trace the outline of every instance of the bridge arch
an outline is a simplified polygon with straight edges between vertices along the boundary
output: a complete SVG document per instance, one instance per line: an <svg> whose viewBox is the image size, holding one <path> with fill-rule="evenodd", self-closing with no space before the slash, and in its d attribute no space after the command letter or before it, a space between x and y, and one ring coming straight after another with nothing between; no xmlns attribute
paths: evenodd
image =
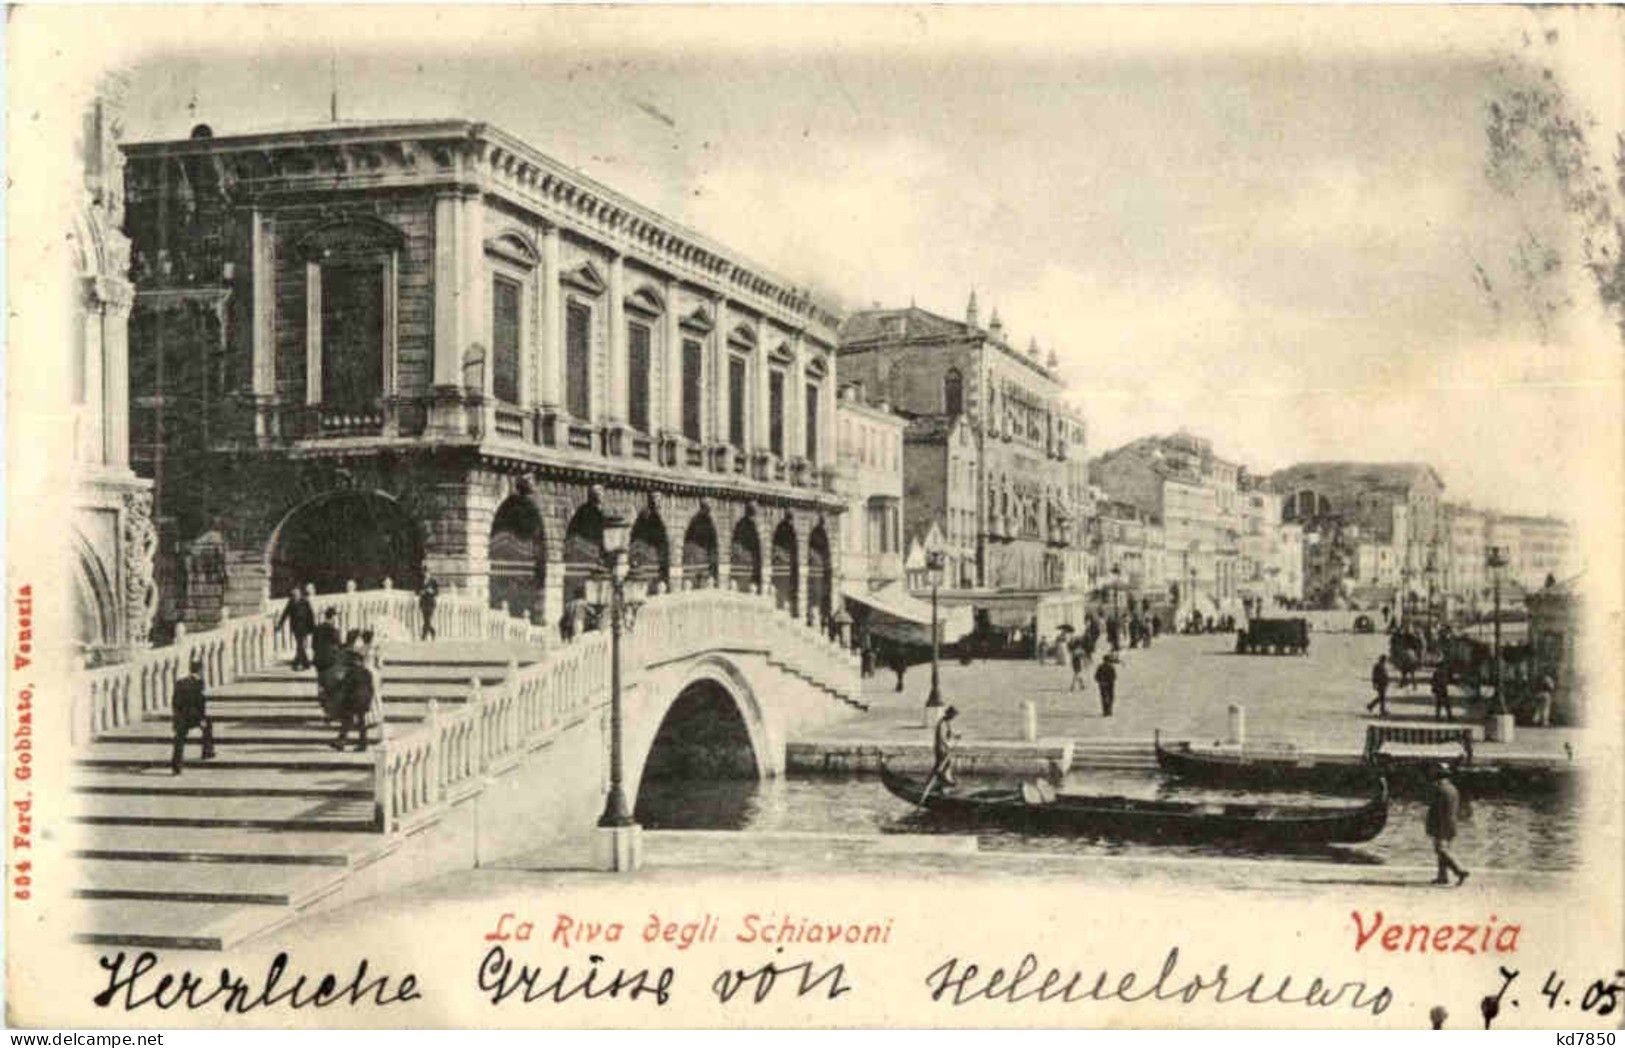
<svg viewBox="0 0 1625 1048"><path fill-rule="evenodd" d="M687 665L675 681L647 678L639 690L636 714L628 717L625 780L635 807L646 782L677 779L766 778L775 774L779 766L773 755L783 752L783 740L770 723L754 688L743 671L726 656L708 655Z"/></svg>
<svg viewBox="0 0 1625 1048"><path fill-rule="evenodd" d="M585 597L588 578L601 569L603 564L603 514L595 504L589 502L581 506L570 519L565 530L563 548L564 571L563 576L563 598L566 602Z"/></svg>
<svg viewBox="0 0 1625 1048"><path fill-rule="evenodd" d="M757 528L753 519L747 516L740 519L734 529L730 546L730 578L733 589L753 594L762 580L762 548Z"/></svg>
<svg viewBox="0 0 1625 1048"><path fill-rule="evenodd" d="M543 614L547 561L544 538L544 523L533 502L527 496L516 494L502 502L494 516L488 547L490 605L494 608L510 607L515 614L528 615L538 622Z"/></svg>
<svg viewBox="0 0 1625 1048"><path fill-rule="evenodd" d="M396 500L380 492L351 490L320 495L292 509L275 528L267 547L272 593L281 596L297 585L312 584L319 593L343 592L351 579L362 589L379 588L387 577L397 589L415 589L420 585L424 543L419 525Z"/></svg>
<svg viewBox="0 0 1625 1048"><path fill-rule="evenodd" d="M704 586L714 586L718 581L718 570L719 562L717 533L709 509L701 508L691 519L684 534L682 557L684 582L690 588L700 588Z"/></svg>
<svg viewBox="0 0 1625 1048"><path fill-rule="evenodd" d="M639 514L631 530L628 552L628 591L637 594L655 594L661 583L668 583L670 578L670 554L666 526L656 510L651 507Z"/></svg>
<svg viewBox="0 0 1625 1048"><path fill-rule="evenodd" d="M771 561L771 580L775 605L789 610L791 614L798 614L797 593L800 574L799 553L796 533L791 521L786 517L774 530L772 538Z"/></svg>

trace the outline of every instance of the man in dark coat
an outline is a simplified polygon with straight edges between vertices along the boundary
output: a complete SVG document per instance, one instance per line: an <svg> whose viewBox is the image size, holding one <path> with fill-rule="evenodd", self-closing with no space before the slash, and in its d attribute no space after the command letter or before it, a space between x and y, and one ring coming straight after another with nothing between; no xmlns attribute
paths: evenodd
<svg viewBox="0 0 1625 1048"><path fill-rule="evenodd" d="M189 674L175 682L171 697L173 741L171 767L173 776L181 774L184 745L193 728L201 728L202 760L213 759L215 752L212 723L207 714L205 689L202 677L203 661L195 657L190 661Z"/></svg>
<svg viewBox="0 0 1625 1048"><path fill-rule="evenodd" d="M439 591L438 583L426 569L423 583L418 593L418 599L422 624L421 639L426 640L438 638L433 622Z"/></svg>
<svg viewBox="0 0 1625 1048"><path fill-rule="evenodd" d="M311 640L312 650L312 663L319 675L335 663L340 645L340 637L336 623L337 609L329 608L325 611L322 623L314 629Z"/></svg>
<svg viewBox="0 0 1625 1048"><path fill-rule="evenodd" d="M1371 671L1371 682L1376 697L1365 706L1368 713L1374 709L1380 707L1380 716L1387 717L1388 713L1386 701L1386 693L1389 683L1389 677L1387 669L1387 655L1379 655Z"/></svg>
<svg viewBox="0 0 1625 1048"><path fill-rule="evenodd" d="M308 641L315 627L314 611L301 588L296 586L291 592L276 625L279 630L286 623L295 642L296 649L291 668L298 670L309 668L311 663L307 650Z"/></svg>
<svg viewBox="0 0 1625 1048"><path fill-rule="evenodd" d="M1115 654L1108 653L1102 659L1094 675L1099 691L1103 717L1112 717L1115 696L1115 686L1117 678L1117 659Z"/></svg>
<svg viewBox="0 0 1625 1048"><path fill-rule="evenodd" d="M1454 873L1458 887L1468 878L1469 872L1458 865L1448 850L1449 843L1456 837L1460 810L1460 795L1450 779L1448 765L1440 764L1435 771L1435 789L1425 818L1425 831L1432 841L1437 859L1437 874L1433 884L1449 884L1447 873Z"/></svg>
<svg viewBox="0 0 1625 1048"><path fill-rule="evenodd" d="M1448 668L1442 663L1434 671L1431 678L1431 690L1434 701L1434 714L1436 719L1454 720L1449 691L1449 683L1450 677Z"/></svg>

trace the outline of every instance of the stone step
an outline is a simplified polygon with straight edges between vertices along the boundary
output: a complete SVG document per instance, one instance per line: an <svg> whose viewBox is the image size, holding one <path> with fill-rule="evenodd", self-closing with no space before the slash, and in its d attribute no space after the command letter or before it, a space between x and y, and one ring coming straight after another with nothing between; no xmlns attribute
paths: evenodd
<svg viewBox="0 0 1625 1048"><path fill-rule="evenodd" d="M370 799L314 799L294 797L243 797L124 795L89 794L83 797L74 820L90 825L249 828L357 832L374 829L374 805Z"/></svg>
<svg viewBox="0 0 1625 1048"><path fill-rule="evenodd" d="M198 744L195 732L185 752L185 776L248 769L300 772L338 771L374 767L374 751L358 752L348 749L341 753L326 746L307 743L270 746L244 745L220 748L215 758L206 762L198 759ZM77 769L118 769L130 771L160 769L167 773L170 766L171 745L168 739L143 738L139 743L95 744L84 748L74 763Z"/></svg>
<svg viewBox="0 0 1625 1048"><path fill-rule="evenodd" d="M127 825L123 826L94 826L84 830L82 846L74 852L76 858L106 861L169 862L184 868L193 864L337 866L348 866L387 846L387 838L375 832L304 832L280 830L203 827L160 827Z"/></svg>
<svg viewBox="0 0 1625 1048"><path fill-rule="evenodd" d="M306 726L296 724L280 725L245 725L228 728L217 722L214 731L214 744L218 750L258 747L299 751L326 745L337 738L338 724L324 725L318 721ZM168 723L163 721L150 721L128 726L97 738L97 746L149 745L160 741L167 746L172 745L172 734ZM188 760L197 758L200 751L200 732L192 731L186 749ZM379 734L375 725L369 732L369 740L376 742ZM350 738L352 745L356 738L352 731Z"/></svg>
<svg viewBox="0 0 1625 1048"><path fill-rule="evenodd" d="M473 666L465 667L453 665L413 666L386 664L382 670L386 685L392 683L449 686L466 686L471 679L479 679L483 686L498 684L508 676L507 666ZM317 679L314 671L292 671L284 668L262 670L240 675L231 683L219 685L210 691L211 696L218 690L275 687L302 687L313 692Z"/></svg>
<svg viewBox="0 0 1625 1048"><path fill-rule="evenodd" d="M314 678L296 681L242 681L209 689L208 700L211 711L219 704L264 703L317 704L317 686ZM470 689L467 680L450 680L439 682L404 682L387 676L382 687L386 699L421 701L432 699L443 701L464 701ZM501 686L499 681L481 686L491 688Z"/></svg>
<svg viewBox="0 0 1625 1048"><path fill-rule="evenodd" d="M242 927L245 908L238 904L200 904L163 900L86 900L79 906L78 925L81 930L74 935L75 941L94 945L139 948L219 951L244 936L234 929ZM270 924L261 911L258 921L262 927ZM270 911L280 916L284 911ZM294 911L285 911L289 918Z"/></svg>
<svg viewBox="0 0 1625 1048"><path fill-rule="evenodd" d="M100 900L169 901L198 905L227 904L262 906L303 906L338 889L349 874L345 868L329 866L265 865L250 867L216 864L191 864L183 866L164 861L90 861L77 864L75 898Z"/></svg>
<svg viewBox="0 0 1625 1048"><path fill-rule="evenodd" d="M279 727L336 731L336 726L327 720L313 700L301 703L285 702L246 702L217 706L211 703L209 712L218 732L226 725L236 726L240 729ZM428 702L386 700L383 707L388 723L415 724L425 719L428 712ZM157 723L163 725L165 733L170 732L168 716L150 716L143 724ZM448 711L464 704L460 701L441 703L442 710Z"/></svg>
<svg viewBox="0 0 1625 1048"><path fill-rule="evenodd" d="M234 796L261 797L286 796L318 798L371 799L373 783L371 768L358 767L315 772L233 768L215 771L207 776L171 775L168 769L82 769L74 774L72 791L83 794L229 797Z"/></svg>

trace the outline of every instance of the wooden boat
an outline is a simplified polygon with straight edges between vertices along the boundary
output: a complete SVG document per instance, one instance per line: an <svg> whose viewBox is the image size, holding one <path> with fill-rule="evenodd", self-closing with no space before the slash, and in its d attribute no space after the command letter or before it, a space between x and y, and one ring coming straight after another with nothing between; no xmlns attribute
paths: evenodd
<svg viewBox="0 0 1625 1048"><path fill-rule="evenodd" d="M1416 797L1429 795L1438 764L1449 764L1452 779L1460 789L1475 796L1520 795L1557 792L1571 781L1572 767L1552 762L1475 762L1470 729L1423 726L1369 725L1364 753L1344 755L1309 755L1288 747L1227 750L1197 750L1187 741L1163 745L1158 734L1153 741L1160 769L1185 781L1222 788L1363 794L1380 778L1388 781L1395 796ZM1459 745L1460 752L1435 755L1385 753L1382 746L1389 742L1423 745Z"/></svg>
<svg viewBox="0 0 1625 1048"><path fill-rule="evenodd" d="M1367 841L1378 835L1386 823L1389 802L1386 783L1377 780L1374 796L1364 804L1336 808L1248 803L1148 800L1111 796L1076 795L1011 786L974 789L959 787L947 789L923 776L910 775L881 766L882 783L892 794L943 819L983 824L990 823L1033 832L1177 843L1198 842L1276 848L1297 848Z"/></svg>

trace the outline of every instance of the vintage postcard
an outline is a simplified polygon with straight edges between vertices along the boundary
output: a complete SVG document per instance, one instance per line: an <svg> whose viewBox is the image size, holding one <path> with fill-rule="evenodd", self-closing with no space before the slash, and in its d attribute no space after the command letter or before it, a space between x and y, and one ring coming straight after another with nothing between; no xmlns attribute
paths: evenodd
<svg viewBox="0 0 1625 1048"><path fill-rule="evenodd" d="M1613 1030L1625 1015L1621 578L1625 18L1610 8L604 6L17 6L7 31L6 1020L30 1028L1082 1027Z"/></svg>

